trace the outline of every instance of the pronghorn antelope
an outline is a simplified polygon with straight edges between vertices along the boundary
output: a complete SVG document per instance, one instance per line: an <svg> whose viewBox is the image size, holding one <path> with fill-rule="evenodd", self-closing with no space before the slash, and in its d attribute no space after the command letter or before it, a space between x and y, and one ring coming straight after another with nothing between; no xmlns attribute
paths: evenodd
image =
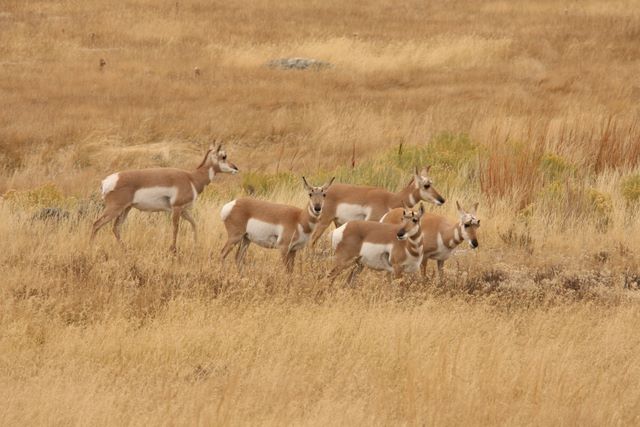
<svg viewBox="0 0 640 427"><path fill-rule="evenodd" d="M418 212L408 209L401 208L401 224L383 224L378 222L364 221L350 221L334 230L331 235L332 246L335 251L335 265L328 277L333 280L340 272L351 265L354 266L349 278L349 282L353 281L357 273L365 266L378 270L386 270L394 273L395 278L400 277L403 272L413 272L417 271L422 261L423 253L423 234L421 228L421 219L424 213L424 207L421 203Z"/></svg>
<svg viewBox="0 0 640 427"><path fill-rule="evenodd" d="M322 211L326 194L334 179L320 187L310 186L303 176L304 187L309 196L309 202L306 210L286 205L248 198L234 200L224 205L221 211L221 216L228 234L228 239L222 250L222 260L224 260L235 245L239 244L238 250L236 254L236 262L239 269L250 242L266 248L279 248L283 261L288 272L293 270L296 252L305 246L315 226Z"/></svg>
<svg viewBox="0 0 640 427"><path fill-rule="evenodd" d="M424 215L421 221L423 236L424 234L424 256L422 262L422 276L426 275L426 268L428 260L432 259L437 261L439 275L442 275L444 263L452 254L455 249L462 241L467 240L472 249L478 248L477 231L480 225L480 221L476 216L478 203L474 204L473 208L469 211L464 210L456 200L456 205L459 215L459 221L456 223L451 222L446 218L438 215L430 214ZM391 224L398 224L403 221L403 213L402 209L394 209L385 215L379 222Z"/></svg>
<svg viewBox="0 0 640 427"><path fill-rule="evenodd" d="M102 181L102 196L106 205L102 215L94 222L91 234L92 243L98 230L114 219L113 232L117 240L121 243L120 234L120 228L125 221L130 210L134 207L142 211L172 211L173 235L173 242L170 249L175 252L179 221L181 217L188 221L192 227L195 239L197 235L195 222L190 214L189 209L198 196L211 181L216 173L237 173L238 169L235 165L227 161L227 155L220 145L216 149L210 147L199 166L193 171L171 168L157 168L122 171L110 175Z"/></svg>
<svg viewBox="0 0 640 427"><path fill-rule="evenodd" d="M397 193L393 193L384 189L374 187L343 184L334 184L328 192L320 220L312 238L312 246L316 243L326 228L333 222L337 228L349 221L358 220L377 221L391 209L405 206L411 208L421 201L429 201L437 205L441 205L446 201L437 191L428 175L429 167L424 167L420 173L416 167L412 179L404 189Z"/></svg>

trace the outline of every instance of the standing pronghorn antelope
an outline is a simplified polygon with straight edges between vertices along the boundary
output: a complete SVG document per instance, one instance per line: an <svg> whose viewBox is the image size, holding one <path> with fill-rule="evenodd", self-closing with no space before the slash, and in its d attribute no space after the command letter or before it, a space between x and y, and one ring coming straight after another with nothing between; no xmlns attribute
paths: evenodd
<svg viewBox="0 0 640 427"><path fill-rule="evenodd" d="M334 184L328 192L320 221L312 237L312 246L316 243L326 228L333 222L337 228L349 221L358 220L377 221L391 209L405 206L411 208L421 201L429 201L437 205L441 205L446 201L433 186L433 182L428 176L429 167L424 167L420 173L416 167L413 178L404 189L397 193L393 193L384 189L375 187L344 184Z"/></svg>
<svg viewBox="0 0 640 427"><path fill-rule="evenodd" d="M181 217L190 223L196 239L196 226L189 209L198 196L211 181L216 173L237 173L238 169L235 165L227 161L227 155L220 145L216 149L210 147L197 169L193 171L171 168L157 168L122 171L110 175L102 181L102 196L104 200L105 206L102 216L94 222L91 237L92 243L98 230L103 226L114 219L113 232L116 238L120 242L120 228L126 219L130 210L134 207L142 211L172 211L173 235L173 242L170 249L175 251L179 222Z"/></svg>
<svg viewBox="0 0 640 427"><path fill-rule="evenodd" d="M223 261L236 244L240 245L236 254L236 262L239 269L250 242L266 248L279 248L288 273L293 270L296 252L305 246L315 226L322 211L326 194L332 183L334 178L321 187L311 187L303 176L304 187L309 196L309 203L305 210L294 207L250 198L243 198L232 201L224 205L221 211L221 216L228 234L228 239L222 250Z"/></svg>
<svg viewBox="0 0 640 427"><path fill-rule="evenodd" d="M476 216L478 203L475 203L471 211L465 211L456 200L456 204L459 215L459 222L455 223L451 222L446 218L438 215L430 214L425 214L421 221L424 238L424 256L422 262L422 276L426 275L426 268L428 260L432 259L437 261L439 275L442 275L444 263L452 254L455 249L462 241L467 240L473 249L478 248L477 231L480 225L480 221ZM395 224L399 224L403 219L403 213L402 209L394 209L385 215L381 220L382 223Z"/></svg>
<svg viewBox="0 0 640 427"><path fill-rule="evenodd" d="M364 221L350 221L334 230L331 235L332 246L335 251L335 265L328 276L333 280L339 273L350 265L355 265L349 277L349 282L353 281L357 273L364 265L376 270L386 270L394 273L395 278L400 277L403 272L416 272L423 259L423 234L421 228L421 219L424 213L424 208L422 204L417 212L409 209L400 209L402 216L401 224L383 224L378 222Z"/></svg>

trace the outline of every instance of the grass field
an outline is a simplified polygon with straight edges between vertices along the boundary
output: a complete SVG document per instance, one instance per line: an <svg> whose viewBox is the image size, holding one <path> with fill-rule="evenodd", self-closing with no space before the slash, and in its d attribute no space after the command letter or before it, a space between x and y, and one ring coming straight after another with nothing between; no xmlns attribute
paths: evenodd
<svg viewBox="0 0 640 427"><path fill-rule="evenodd" d="M636 324L640 318L640 81L637 75L640 53L640 1L452 1L444 2L232 1L34 1L4 0L0 5L0 234L0 425L283 425L634 425L640 423L640 365L634 359L640 348ZM323 278L332 263L324 241L316 251L304 251L292 276L285 275L277 253L251 248L244 275L217 259L226 234L217 214L223 203L242 194L304 206L301 173L317 183L335 174L339 181L401 188L414 165L428 164L446 205L427 209L455 218L455 200L480 203L479 250L462 249L445 265L445 279L408 277L396 282L376 272L364 272L354 288ZM207 145L221 139L241 174L216 177L194 207L201 239L195 244L187 226L182 226L177 257L168 254L171 226L166 215L133 213L123 230L124 251L105 227L91 251L88 230L100 211L99 180L115 170L153 166L196 167ZM274 58L311 57L334 65L319 71L278 70L264 65ZM68 210L69 218L41 220L33 216L45 206Z"/></svg>

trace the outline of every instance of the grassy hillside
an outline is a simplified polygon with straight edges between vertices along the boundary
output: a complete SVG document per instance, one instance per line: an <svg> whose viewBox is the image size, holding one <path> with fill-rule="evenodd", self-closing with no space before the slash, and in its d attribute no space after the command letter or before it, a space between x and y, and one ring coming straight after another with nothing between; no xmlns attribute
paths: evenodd
<svg viewBox="0 0 640 427"><path fill-rule="evenodd" d="M0 5L0 234L4 241L0 257L0 425L49 424L193 424L418 425L502 424L637 424L640 411L637 362L640 271L640 143L639 110L640 4L636 1L457 1L440 2L236 1L133 0L120 2L3 0ZM427 209L455 219L455 201L480 203L479 250L463 247L445 266L445 279L411 277L392 282L383 274L365 271L354 288L323 278L332 263L325 240L316 251L304 251L292 276L285 275L277 253L250 248L244 275L217 260L226 235L217 213L224 202L249 192L256 197L304 206L301 173L318 183L334 174L339 181L399 188L407 182L414 165L431 164L434 184L448 204ZM221 176L201 195L194 212L202 238L194 244L189 227L183 224L177 257L169 256L170 224L164 215L133 212L123 229L124 251L105 227L90 251L88 233L100 210L99 181L110 172L127 168L155 166L195 167L211 141L224 140L230 159L241 168L240 176ZM272 59L302 56L332 63L320 71L280 70L265 65ZM69 211L69 218L42 220L36 214L47 206Z"/></svg>

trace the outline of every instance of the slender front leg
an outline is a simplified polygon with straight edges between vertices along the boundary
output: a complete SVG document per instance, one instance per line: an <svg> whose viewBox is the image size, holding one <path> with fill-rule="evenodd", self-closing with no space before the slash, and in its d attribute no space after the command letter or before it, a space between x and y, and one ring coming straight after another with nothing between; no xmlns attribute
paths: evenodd
<svg viewBox="0 0 640 427"><path fill-rule="evenodd" d="M394 279L400 279L402 276L403 271L403 267L401 265L397 264L393 266L393 275Z"/></svg>
<svg viewBox="0 0 640 427"><path fill-rule="evenodd" d="M170 249L173 253L177 252L177 238L179 227L179 223L182 213L183 209L180 207L173 207L172 213L173 235L173 242Z"/></svg>
<svg viewBox="0 0 640 427"><path fill-rule="evenodd" d="M438 275L441 280L443 277L443 272L444 260L437 260L437 263Z"/></svg>
<svg viewBox="0 0 640 427"><path fill-rule="evenodd" d="M349 275L349 277L347 281L348 284L353 286L353 285L358 274L363 270L364 266L361 262L359 257L357 258L356 258L354 262L354 266L351 271Z"/></svg>
<svg viewBox="0 0 640 427"><path fill-rule="evenodd" d="M427 265L428 261L426 257L422 259L421 266L421 274L424 279L426 277L426 273Z"/></svg>
<svg viewBox="0 0 640 427"><path fill-rule="evenodd" d="M242 270L242 263L246 254L248 248L250 244L251 243L246 234L244 234L240 243L240 244L236 253L236 264L239 272L240 271Z"/></svg>
<svg viewBox="0 0 640 427"><path fill-rule="evenodd" d="M286 270L288 273L292 273L294 270L295 259L297 251L295 251L289 250L285 256L284 259Z"/></svg>
<svg viewBox="0 0 640 427"><path fill-rule="evenodd" d="M182 213L182 218L183 218L190 223L192 230L193 230L194 242L197 242L197 231L196 224L189 210L185 209Z"/></svg>

